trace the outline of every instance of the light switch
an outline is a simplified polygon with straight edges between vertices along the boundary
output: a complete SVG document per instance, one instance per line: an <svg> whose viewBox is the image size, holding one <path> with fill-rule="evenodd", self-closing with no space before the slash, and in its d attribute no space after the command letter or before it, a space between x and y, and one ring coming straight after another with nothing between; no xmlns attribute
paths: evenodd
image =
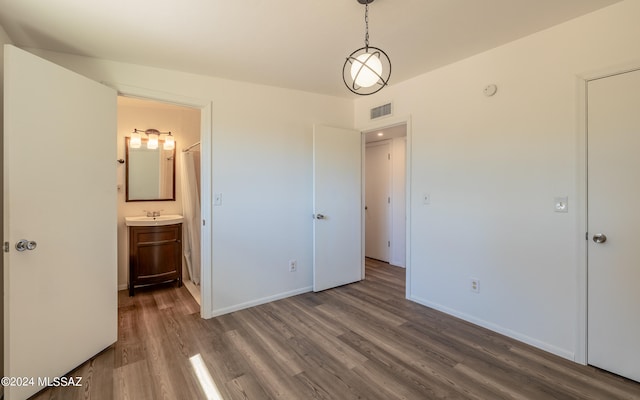
<svg viewBox="0 0 640 400"><path fill-rule="evenodd" d="M568 211L568 197L555 197L554 200L554 211L558 213L567 213Z"/></svg>
<svg viewBox="0 0 640 400"><path fill-rule="evenodd" d="M430 194L428 193L424 193L423 196L423 204L425 205L429 205L430 203Z"/></svg>
<svg viewBox="0 0 640 400"><path fill-rule="evenodd" d="M222 204L222 193L214 193L214 206L221 206Z"/></svg>

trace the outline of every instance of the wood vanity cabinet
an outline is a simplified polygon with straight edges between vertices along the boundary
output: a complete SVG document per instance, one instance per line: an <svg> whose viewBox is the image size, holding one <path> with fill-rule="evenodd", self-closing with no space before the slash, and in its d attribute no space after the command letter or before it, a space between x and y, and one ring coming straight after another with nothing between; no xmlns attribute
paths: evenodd
<svg viewBox="0 0 640 400"><path fill-rule="evenodd" d="M154 284L176 280L179 288L182 284L182 223L170 225L148 226L129 226L129 295L133 297L135 286Z"/></svg>

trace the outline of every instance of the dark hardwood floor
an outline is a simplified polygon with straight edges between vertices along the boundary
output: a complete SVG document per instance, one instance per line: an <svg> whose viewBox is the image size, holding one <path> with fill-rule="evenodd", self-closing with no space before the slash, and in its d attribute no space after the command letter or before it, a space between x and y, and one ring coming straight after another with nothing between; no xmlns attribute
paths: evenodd
<svg viewBox="0 0 640 400"><path fill-rule="evenodd" d="M51 388L37 394L34 399L206 399L190 358L200 355L219 392L221 399L510 399L640 399L640 384L588 366L582 366L404 299L404 270L367 259L367 277L365 281L318 293L308 293L208 320L199 318L198 307L184 287L169 286L153 290L140 289L132 299L123 290L119 298L119 335L118 342L68 375L83 377L83 388Z"/></svg>

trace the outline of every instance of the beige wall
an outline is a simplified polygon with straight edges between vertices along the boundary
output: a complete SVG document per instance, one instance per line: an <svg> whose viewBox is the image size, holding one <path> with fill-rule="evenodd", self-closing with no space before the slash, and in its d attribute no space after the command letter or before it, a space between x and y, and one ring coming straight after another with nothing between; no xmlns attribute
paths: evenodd
<svg viewBox="0 0 640 400"><path fill-rule="evenodd" d="M417 301L498 331L571 359L584 361L586 289L584 235L585 195L584 172L584 133L581 129L583 98L580 91L580 77L640 65L639 25L640 1L628 0L399 84L395 84L376 95L356 100L356 127L367 127L370 108L393 100L395 117L410 116L411 124L411 209L410 297ZM569 196L569 214L554 213L554 196ZM492 97L484 97L483 87L496 83L499 91ZM480 294L470 292L470 278L480 279ZM422 193L431 193L431 205L424 205L421 200Z"/></svg>

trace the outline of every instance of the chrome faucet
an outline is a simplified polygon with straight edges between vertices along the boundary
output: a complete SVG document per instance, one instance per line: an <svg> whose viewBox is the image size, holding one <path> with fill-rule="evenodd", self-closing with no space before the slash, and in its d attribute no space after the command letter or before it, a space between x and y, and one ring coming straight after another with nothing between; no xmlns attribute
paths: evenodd
<svg viewBox="0 0 640 400"><path fill-rule="evenodd" d="M160 215L160 211L162 211L163 210L156 211L152 211L142 210L147 213L146 214L147 217L159 217Z"/></svg>

